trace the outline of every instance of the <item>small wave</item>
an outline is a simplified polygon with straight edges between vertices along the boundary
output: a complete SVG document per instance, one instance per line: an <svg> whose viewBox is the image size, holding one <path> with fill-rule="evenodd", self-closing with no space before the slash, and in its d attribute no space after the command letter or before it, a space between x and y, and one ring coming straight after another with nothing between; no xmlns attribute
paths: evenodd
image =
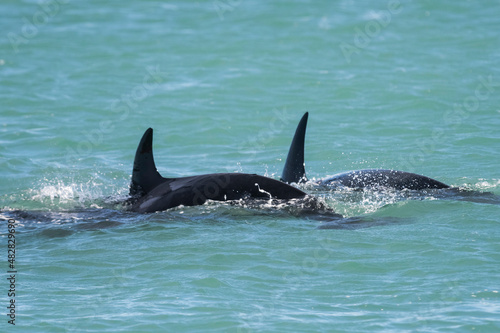
<svg viewBox="0 0 500 333"><path fill-rule="evenodd" d="M408 191L399 191L391 189L368 188L362 189L357 189L346 187L342 187L332 188L319 185L313 180L301 185L301 189L315 195L322 197L326 204L337 212L347 217L351 217L373 213L388 205L392 205L401 201L408 199L409 195Z"/></svg>
<svg viewBox="0 0 500 333"><path fill-rule="evenodd" d="M479 181L474 184L474 188L477 190L488 190L495 189L499 187L500 187L500 179L495 179L489 180L483 179L479 179Z"/></svg>
<svg viewBox="0 0 500 333"><path fill-rule="evenodd" d="M63 178L44 179L30 189L16 195L18 200L14 200L22 204L16 209L36 209L58 211L70 210L78 208L90 208L97 209L108 208L116 204L116 202L125 200L127 188L115 183L110 182L98 175L95 175L87 180L82 182L74 179L61 179Z"/></svg>
<svg viewBox="0 0 500 333"><path fill-rule="evenodd" d="M61 202L65 202L74 201L78 197L77 190L75 184L67 185L60 183L56 185L48 185L44 186L40 189L32 190L33 193L32 200L43 201L48 199L52 202L57 199Z"/></svg>
<svg viewBox="0 0 500 333"><path fill-rule="evenodd" d="M145 216L138 216L124 211L108 209L95 209L87 208L78 210L64 211L21 210L4 210L0 215L0 219L14 219L25 234L34 234L51 238L61 237L65 237L80 231L91 231L108 229L112 229L134 222L139 223Z"/></svg>
<svg viewBox="0 0 500 333"><path fill-rule="evenodd" d="M104 194L98 184L92 182L84 183L71 183L67 184L60 180L56 180L54 184L42 184L40 188L33 189L29 190L29 199L35 203L43 205L47 208L54 209L70 209L76 207L103 208L102 203L100 199L104 197Z"/></svg>

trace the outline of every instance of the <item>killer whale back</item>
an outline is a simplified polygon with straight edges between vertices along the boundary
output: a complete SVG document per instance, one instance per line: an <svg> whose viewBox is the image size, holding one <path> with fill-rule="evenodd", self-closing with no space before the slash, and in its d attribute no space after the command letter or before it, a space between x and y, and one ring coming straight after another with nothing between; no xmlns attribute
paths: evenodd
<svg viewBox="0 0 500 333"><path fill-rule="evenodd" d="M268 205L270 199L279 199L284 200L301 199L310 207L323 207L321 203L308 197L306 193L297 188L274 179L254 174L234 173L217 173L175 178L164 178L158 172L155 165L152 146L153 130L148 128L141 139L136 152L130 187L130 199L126 202L129 210L142 213L162 211L179 206L194 206L204 204L207 200L218 201L225 201L255 199L264 199Z"/></svg>
<svg viewBox="0 0 500 333"><path fill-rule="evenodd" d="M295 183L306 182L307 180L305 169L304 159L304 155L305 137L308 118L308 112L306 112L300 121L298 125L291 144L289 151L281 177L281 181L288 183Z"/></svg>
<svg viewBox="0 0 500 333"><path fill-rule="evenodd" d="M162 177L158 172L155 165L152 146L153 134L153 128L148 128L145 132L138 146L135 157L133 167L132 178L130 186L130 195L133 196L144 195L163 182L167 181L167 179Z"/></svg>
<svg viewBox="0 0 500 333"><path fill-rule="evenodd" d="M450 188L450 186L431 178L421 175L403 171L380 169L367 169L363 170L356 170L339 174L316 181L317 184L337 188L339 185L351 188L390 188L400 190L406 189L413 190ZM299 183L307 181L304 162L304 150L306 129L308 117L308 112L306 112L299 123L292 141L283 172L280 180L287 183Z"/></svg>

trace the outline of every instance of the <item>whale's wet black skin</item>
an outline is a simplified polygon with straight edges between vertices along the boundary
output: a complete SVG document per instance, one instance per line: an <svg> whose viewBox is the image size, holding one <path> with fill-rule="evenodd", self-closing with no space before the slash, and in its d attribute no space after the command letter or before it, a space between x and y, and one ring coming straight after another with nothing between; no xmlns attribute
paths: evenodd
<svg viewBox="0 0 500 333"><path fill-rule="evenodd" d="M340 173L330 177L321 179L316 182L317 184L335 188L343 187L359 189L368 188L380 188L402 190L446 189L450 186L434 179L425 176L403 171L380 169L367 169L365 170L358 170ZM281 180L287 183L298 183L307 181L307 178L304 165L304 149L306 129L308 117L308 113L306 112L299 123L292 141L283 172L281 178Z"/></svg>
<svg viewBox="0 0 500 333"><path fill-rule="evenodd" d="M244 200L261 199L281 199L285 200L298 199L310 199L312 203L316 201L299 189L274 179L254 174L232 173L217 173L178 178L164 178L158 172L155 165L152 146L153 131L150 127L145 132L138 146L135 157L130 188L131 199L128 208L133 211L143 213L160 211L179 206L194 206L204 204L207 200L224 201L246 199Z"/></svg>
<svg viewBox="0 0 500 333"><path fill-rule="evenodd" d="M343 187L359 189L364 188L385 188L399 190L413 190L436 189L442 189L449 188L450 186L434 179L421 175L413 173L395 170L379 169L364 169L362 170L356 170L338 174L320 180L318 184L333 187Z"/></svg>

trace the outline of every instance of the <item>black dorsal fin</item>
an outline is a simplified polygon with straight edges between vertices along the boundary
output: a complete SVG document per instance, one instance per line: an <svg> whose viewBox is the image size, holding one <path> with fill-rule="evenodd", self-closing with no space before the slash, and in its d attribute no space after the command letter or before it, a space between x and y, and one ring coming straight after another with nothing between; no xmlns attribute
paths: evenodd
<svg viewBox="0 0 500 333"><path fill-rule="evenodd" d="M281 178L281 181L288 183L298 183L307 181L304 162L304 152L305 138L308 116L308 112L306 112L300 121L298 125L290 147L289 151L283 171Z"/></svg>
<svg viewBox="0 0 500 333"><path fill-rule="evenodd" d="M153 128L148 128L145 132L138 146L135 157L133 168L132 178L130 186L130 196L144 195L160 184L167 180L158 173L155 165L152 146L153 134Z"/></svg>

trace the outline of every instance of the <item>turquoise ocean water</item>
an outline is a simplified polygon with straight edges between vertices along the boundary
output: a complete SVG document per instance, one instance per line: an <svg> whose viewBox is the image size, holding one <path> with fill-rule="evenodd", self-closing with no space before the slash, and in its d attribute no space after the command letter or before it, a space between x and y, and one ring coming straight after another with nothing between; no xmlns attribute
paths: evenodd
<svg viewBox="0 0 500 333"><path fill-rule="evenodd" d="M500 332L500 212L498 203L426 197L407 201L397 193L357 193L305 190L322 197L329 206L348 217L359 216L377 222L326 230L317 229L321 222L269 207L247 208L213 203L151 214L129 213L113 203L127 197L135 149L145 129L153 126L156 163L162 176L175 177L217 172L247 172L279 178L295 127L305 110L310 112L306 144L306 169L311 179L349 170L368 168L391 168L419 173L458 187L500 195L499 153L500 149L500 3L492 1L248 1L244 0L111 2L66 0L10 1L0 3L0 131L1 303L0 332L12 329L7 313L11 298L16 300L15 329L24 332ZM8 296L7 221L10 217L16 220L15 297Z"/></svg>

